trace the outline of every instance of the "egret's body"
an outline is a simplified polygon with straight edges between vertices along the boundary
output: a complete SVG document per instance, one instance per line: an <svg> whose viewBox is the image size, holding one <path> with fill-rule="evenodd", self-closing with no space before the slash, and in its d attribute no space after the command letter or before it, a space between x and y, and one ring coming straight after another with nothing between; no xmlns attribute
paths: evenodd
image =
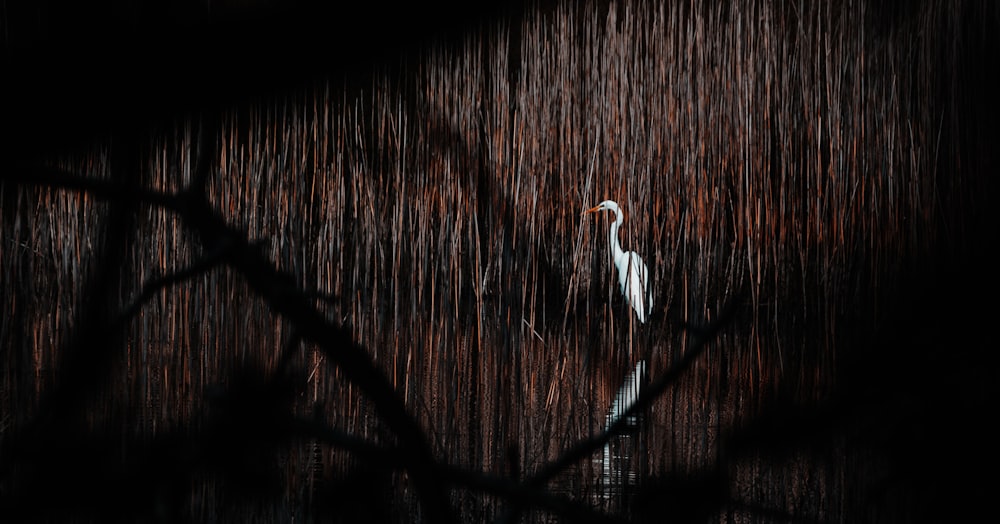
<svg viewBox="0 0 1000 524"><path fill-rule="evenodd" d="M618 273L620 288L627 301L634 309L640 322L644 324L652 301L648 286L648 272L647 267L640 256L633 251L623 251L618 238L618 231L623 222L623 214L617 203L611 200L605 200L595 207L588 210L587 213L610 210L615 212L616 220L611 226L609 235L613 261Z"/></svg>

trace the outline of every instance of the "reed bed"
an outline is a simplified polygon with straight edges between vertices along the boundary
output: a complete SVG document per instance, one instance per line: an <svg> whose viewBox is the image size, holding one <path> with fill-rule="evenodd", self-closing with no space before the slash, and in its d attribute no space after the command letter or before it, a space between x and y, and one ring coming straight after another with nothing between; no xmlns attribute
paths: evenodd
<svg viewBox="0 0 1000 524"><path fill-rule="evenodd" d="M650 503L656 486L691 486L705 516L717 521L802 519L819 521L908 520L915 516L910 492L868 498L892 466L877 448L856 443L857 428L846 422L826 426L806 444L764 424L778 413L823 412L845 395L844 365L862 357L851 352L887 313L908 272L920 271L941 246L962 247L975 231L963 210L983 209L986 187L961 133L978 118L960 104L964 70L982 65L961 58L999 19L992 4L927 2L899 11L851 0L837 3L590 2L557 4L485 26L459 41L436 44L401 65L347 86L325 83L240 106L218 116L193 116L151 133L139 152L142 185L169 194L192 185L196 161L208 142L214 170L203 191L214 209L293 281L284 284L315 297L315 306L365 348L428 436L435 459L444 463L514 481L538 471L579 440L600 432L615 390L640 358L654 377L675 367L692 348L693 329L713 324L729 306L737 313L687 371L647 411L629 463L640 472L635 498L601 500L596 466L586 461L560 475L547 488L602 511L690 512L681 496ZM123 434L153 442L162 434L202 429L220 392L239 387L240 372L294 370L290 412L373 442L387 444L395 439L361 391L314 343L298 344L295 330L230 267L216 266L157 293L125 326L106 391L86 408L95 428L114 420ZM4 208L3 289L9 309L3 324L3 435L14 433L35 417L40 396L60 378L53 374L79 308L94 304L80 292L102 243L108 207L86 193L4 184L0 188ZM241 509L257 516L315 518L329 500L351 507L343 493L355 477L367 491L357 500L383 504L378 519L410 521L423 515L404 473L371 471L353 453L312 440L296 440L268 459L280 473L279 495ZM173 210L140 204L116 302L122 308L151 280L195 264L206 252ZM650 267L654 312L648 325L640 325L618 292L607 244L608 217L581 216L584 210L609 197L624 207L623 247L641 253ZM235 510L226 483L199 475L182 506L197 519ZM507 499L460 486L449 495L464 520L481 521L503 513ZM110 179L113 145L51 164L96 179ZM743 434L776 437L778 451ZM534 522L552 517L543 511L526 516ZM971 19L982 19L981 31L967 30Z"/></svg>

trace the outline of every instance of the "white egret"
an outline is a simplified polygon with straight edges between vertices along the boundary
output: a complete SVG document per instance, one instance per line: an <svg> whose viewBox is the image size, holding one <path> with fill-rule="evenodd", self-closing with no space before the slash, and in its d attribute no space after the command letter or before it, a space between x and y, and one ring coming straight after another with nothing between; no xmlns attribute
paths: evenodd
<svg viewBox="0 0 1000 524"><path fill-rule="evenodd" d="M645 323L648 311L650 311L652 301L648 286L648 272L647 267L640 256L633 251L624 252L619 244L618 231L623 222L623 214L617 203L611 200L605 200L595 207L588 210L585 214L608 210L616 212L616 219L610 229L610 243L614 264L618 271L619 281L621 290L627 301L634 309L641 323Z"/></svg>

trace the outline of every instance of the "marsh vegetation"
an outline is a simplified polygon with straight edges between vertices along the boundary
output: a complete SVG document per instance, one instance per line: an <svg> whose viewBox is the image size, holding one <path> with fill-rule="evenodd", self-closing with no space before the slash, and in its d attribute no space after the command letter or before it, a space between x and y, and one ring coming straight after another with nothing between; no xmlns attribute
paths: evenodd
<svg viewBox="0 0 1000 524"><path fill-rule="evenodd" d="M935 447L965 444L942 428L984 408L992 359L981 361L982 342L953 285L935 283L939 274L958 274L961 284L981 283L977 248L991 223L996 156L982 146L994 136L995 95L984 105L977 72L996 57L1000 10L988 3L923 2L906 7L859 1L793 3L755 1L724 6L711 2L589 2L538 7L414 52L346 83L317 81L277 96L238 102L222 111L183 115L169 124L9 169L0 185L3 227L0 397L3 507L15 512L53 496L56 509L202 520L437 520L658 518L798 522L906 521L956 508L940 502L977 484L947 462L925 457ZM601 442L579 445L602 432L617 389L642 359L652 386L634 435L612 439L630 486L609 498L601 481ZM582 212L609 197L624 207L623 248L641 253L650 269L653 314L641 325L622 298L607 247L608 218ZM136 495L123 509L112 487Z"/></svg>

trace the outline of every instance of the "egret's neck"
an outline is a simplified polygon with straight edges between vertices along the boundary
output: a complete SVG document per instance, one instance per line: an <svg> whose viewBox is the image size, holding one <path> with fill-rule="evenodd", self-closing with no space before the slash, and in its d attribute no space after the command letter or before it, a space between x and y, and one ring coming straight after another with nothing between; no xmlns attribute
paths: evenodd
<svg viewBox="0 0 1000 524"><path fill-rule="evenodd" d="M621 247L618 236L619 229L623 222L623 216L620 210L616 210L616 221L611 225L609 237L613 260L618 260L624 253Z"/></svg>

